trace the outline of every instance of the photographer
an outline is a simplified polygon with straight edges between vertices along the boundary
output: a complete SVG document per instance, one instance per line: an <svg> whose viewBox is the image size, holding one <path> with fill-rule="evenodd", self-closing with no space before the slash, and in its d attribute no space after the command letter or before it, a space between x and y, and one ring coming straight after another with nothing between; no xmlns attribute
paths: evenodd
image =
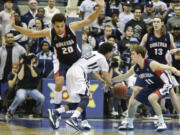
<svg viewBox="0 0 180 135"><path fill-rule="evenodd" d="M41 114L41 109L44 102L44 96L39 92L37 88L39 81L40 71L35 67L34 66L35 60L36 62L36 57L34 54L30 53L31 54L23 55L21 61L20 60L20 65L19 69L17 73L18 81L17 87L18 87L16 94L16 96L13 102L10 106L7 113L7 118L12 118L14 113L15 113L16 109L20 103L21 104L27 97L29 97L33 98L36 102L34 113L37 117L37 115L40 116Z"/></svg>

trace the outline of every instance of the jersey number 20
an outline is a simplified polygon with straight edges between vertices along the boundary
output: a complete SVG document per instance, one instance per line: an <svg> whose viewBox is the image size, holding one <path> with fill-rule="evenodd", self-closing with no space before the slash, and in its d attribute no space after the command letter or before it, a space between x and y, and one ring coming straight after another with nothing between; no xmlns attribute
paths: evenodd
<svg viewBox="0 0 180 135"><path fill-rule="evenodd" d="M69 54L73 52L74 51L72 46L68 46L70 47L63 47L62 50L63 54Z"/></svg>

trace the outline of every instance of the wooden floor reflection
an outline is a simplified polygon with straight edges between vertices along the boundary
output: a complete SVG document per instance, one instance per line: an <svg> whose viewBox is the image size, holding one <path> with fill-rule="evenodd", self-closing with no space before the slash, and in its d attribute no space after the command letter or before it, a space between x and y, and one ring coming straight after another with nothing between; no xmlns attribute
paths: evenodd
<svg viewBox="0 0 180 135"><path fill-rule="evenodd" d="M167 120L168 130L163 132L159 133L154 130L154 125L152 120L136 120L134 124L136 130L132 131L125 132L120 132L116 129L119 125L119 120L90 120L90 124L94 127L91 131L87 132L78 132L71 128L66 126L64 120L61 121L61 127L57 130L53 130L50 125L48 119L42 119L24 118L19 119L19 118L12 120L8 122L5 120L3 116L0 116L0 135L180 135L180 127L178 127L177 122L178 124L177 120Z"/></svg>

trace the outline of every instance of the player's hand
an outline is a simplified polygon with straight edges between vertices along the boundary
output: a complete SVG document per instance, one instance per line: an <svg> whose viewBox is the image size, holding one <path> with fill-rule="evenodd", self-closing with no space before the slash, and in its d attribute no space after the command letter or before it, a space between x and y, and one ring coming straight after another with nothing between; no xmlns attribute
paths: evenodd
<svg viewBox="0 0 180 135"><path fill-rule="evenodd" d="M177 76L180 76L180 71L178 70L177 70L173 73Z"/></svg>
<svg viewBox="0 0 180 135"><path fill-rule="evenodd" d="M170 52L171 55L176 53L176 52L180 50L178 49L171 49Z"/></svg>
<svg viewBox="0 0 180 135"><path fill-rule="evenodd" d="M104 0L96 0L96 2L100 7L104 7L105 3Z"/></svg>
<svg viewBox="0 0 180 135"><path fill-rule="evenodd" d="M11 26L14 27L15 25L15 20L14 13L12 13L11 16Z"/></svg>

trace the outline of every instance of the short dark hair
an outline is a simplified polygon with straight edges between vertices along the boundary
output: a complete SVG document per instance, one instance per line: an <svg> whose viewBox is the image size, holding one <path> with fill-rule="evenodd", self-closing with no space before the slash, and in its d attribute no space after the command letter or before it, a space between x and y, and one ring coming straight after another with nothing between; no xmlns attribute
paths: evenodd
<svg viewBox="0 0 180 135"><path fill-rule="evenodd" d="M101 45L100 46L98 52L104 55L107 53L112 51L113 47L111 43L106 42Z"/></svg>
<svg viewBox="0 0 180 135"><path fill-rule="evenodd" d="M145 58L146 52L145 48L143 46L135 45L131 47L130 46L131 53L133 51L137 53L137 54L141 54L142 57Z"/></svg>
<svg viewBox="0 0 180 135"><path fill-rule="evenodd" d="M141 10L142 13L142 8L138 5L134 7L134 13L135 11L136 10Z"/></svg>
<svg viewBox="0 0 180 135"><path fill-rule="evenodd" d="M109 40L110 38L114 38L116 41L116 37L114 35L110 35L106 38Z"/></svg>
<svg viewBox="0 0 180 135"><path fill-rule="evenodd" d="M56 23L54 22L66 22L66 16L65 18L64 14L60 13L56 14L55 14L52 19L51 21L53 25L54 24Z"/></svg>
<svg viewBox="0 0 180 135"><path fill-rule="evenodd" d="M15 35L11 32L9 32L5 34L5 38L7 38L7 35L12 34L13 36Z"/></svg>

